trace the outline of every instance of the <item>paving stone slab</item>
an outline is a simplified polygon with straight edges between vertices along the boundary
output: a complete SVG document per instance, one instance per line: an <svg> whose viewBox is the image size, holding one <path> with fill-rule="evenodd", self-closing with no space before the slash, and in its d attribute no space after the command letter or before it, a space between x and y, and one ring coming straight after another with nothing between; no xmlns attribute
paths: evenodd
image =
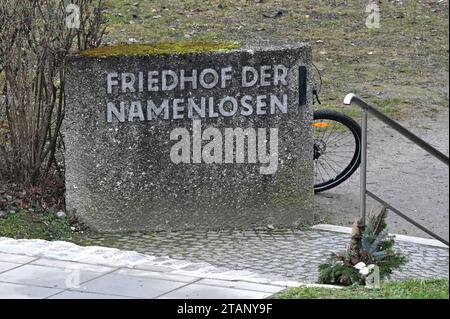
<svg viewBox="0 0 450 319"><path fill-rule="evenodd" d="M100 273L105 273L114 271L116 268L109 267L98 265L74 262L43 258L40 258L30 263L30 265L49 266L47 267L60 268L69 270L80 270L93 272Z"/></svg>
<svg viewBox="0 0 450 319"><path fill-rule="evenodd" d="M60 289L31 286L19 284L0 282L0 299L36 299L45 298L53 295L61 291Z"/></svg>
<svg viewBox="0 0 450 319"><path fill-rule="evenodd" d="M202 285L217 286L221 287L234 288L248 290L256 291L260 292L275 293L285 289L285 287L279 286L270 285L266 285L248 282L242 281L217 280L217 279L202 279L195 284Z"/></svg>
<svg viewBox="0 0 450 319"><path fill-rule="evenodd" d="M0 273L5 272L11 269L15 268L19 266L20 265L16 263L6 262L0 261Z"/></svg>
<svg viewBox="0 0 450 319"><path fill-rule="evenodd" d="M123 296L119 296L104 294L93 293L87 292L74 291L68 290L69 291L64 291L49 298L50 299L134 299L127 297Z"/></svg>
<svg viewBox="0 0 450 319"><path fill-rule="evenodd" d="M27 263L31 261L36 259L36 257L31 257L22 255L12 254L0 253L0 262L20 263Z"/></svg>
<svg viewBox="0 0 450 319"><path fill-rule="evenodd" d="M203 285L197 284L191 284L161 296L156 299L260 299L265 298L273 294L270 293L254 291L223 287Z"/></svg>
<svg viewBox="0 0 450 319"><path fill-rule="evenodd" d="M163 294L186 285L184 282L176 281L163 280L152 278L148 278L141 276L133 276L118 274L109 274L82 285L76 290L82 292L87 292L105 294L112 294L120 296L124 296L138 298L155 298Z"/></svg>
<svg viewBox="0 0 450 319"><path fill-rule="evenodd" d="M131 276L151 278L185 283L190 283L196 281L200 279L200 277L188 276L178 274L168 273L163 273L152 271L148 271L133 269L129 269L123 268L125 269L120 269L114 272L114 274L118 274L122 275Z"/></svg>
<svg viewBox="0 0 450 319"><path fill-rule="evenodd" d="M33 265L26 265L7 271L0 274L0 282L4 282L21 284L53 288L61 288L65 289L102 275L102 273L81 270L65 269Z"/></svg>

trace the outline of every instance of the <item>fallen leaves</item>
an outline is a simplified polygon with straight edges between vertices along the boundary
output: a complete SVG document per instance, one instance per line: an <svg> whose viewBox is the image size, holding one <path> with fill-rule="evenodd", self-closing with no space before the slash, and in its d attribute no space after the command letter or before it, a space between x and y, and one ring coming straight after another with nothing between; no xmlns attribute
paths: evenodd
<svg viewBox="0 0 450 319"><path fill-rule="evenodd" d="M0 211L17 211L21 209L32 209L32 207L41 207L55 211L63 209L65 205L64 194L64 184L61 182L51 182L47 181L42 183L44 185L39 187L20 185L15 183L5 182L0 182Z"/></svg>

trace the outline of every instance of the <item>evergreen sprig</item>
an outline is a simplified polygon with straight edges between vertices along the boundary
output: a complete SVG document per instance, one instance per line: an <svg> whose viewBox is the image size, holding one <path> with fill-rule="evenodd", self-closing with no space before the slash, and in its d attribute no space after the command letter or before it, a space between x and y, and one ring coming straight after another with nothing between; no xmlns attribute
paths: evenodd
<svg viewBox="0 0 450 319"><path fill-rule="evenodd" d="M332 254L325 263L319 265L319 283L345 285L364 284L364 278L354 266L359 262L363 262L367 265L374 264L378 266L380 271L380 279L388 277L392 274L393 270L403 265L407 262L407 258L402 254L393 250L393 247L395 242L393 237L389 236L387 229L387 224L385 219L387 214L387 208L383 208L381 212L375 216L369 216L367 225L363 227L356 221L352 233L352 241L347 250L338 254Z"/></svg>

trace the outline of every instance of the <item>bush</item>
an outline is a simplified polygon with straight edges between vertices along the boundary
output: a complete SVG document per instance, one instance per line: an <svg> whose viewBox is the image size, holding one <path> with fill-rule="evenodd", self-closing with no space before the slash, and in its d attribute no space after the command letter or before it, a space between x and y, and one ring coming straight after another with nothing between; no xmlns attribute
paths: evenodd
<svg viewBox="0 0 450 319"><path fill-rule="evenodd" d="M64 116L64 65L67 55L73 50L81 50L99 46L104 33L103 2L91 0L71 0L73 4L77 5L80 10L79 28L66 28L66 18L68 14L64 11L69 1L59 0L1 0L0 5L0 151L0 180L12 180L20 183L37 184L43 176L51 176L55 171L61 173L63 159L61 155L58 159L57 153L63 146L60 130Z"/></svg>

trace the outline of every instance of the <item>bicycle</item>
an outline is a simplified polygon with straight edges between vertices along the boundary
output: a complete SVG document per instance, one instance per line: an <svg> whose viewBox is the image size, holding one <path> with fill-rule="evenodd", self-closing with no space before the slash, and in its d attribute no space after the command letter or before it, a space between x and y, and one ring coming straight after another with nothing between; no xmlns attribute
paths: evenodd
<svg viewBox="0 0 450 319"><path fill-rule="evenodd" d="M339 185L349 178L356 170L359 167L361 158L360 154L361 128L357 122L350 117L342 113L331 110L323 109L313 111L313 137L314 183L314 192L317 193L331 189ZM317 100L320 105L321 103L317 94L321 91L314 88L313 93ZM320 77L320 73L316 67L316 69ZM321 77L319 82L322 83Z"/></svg>

